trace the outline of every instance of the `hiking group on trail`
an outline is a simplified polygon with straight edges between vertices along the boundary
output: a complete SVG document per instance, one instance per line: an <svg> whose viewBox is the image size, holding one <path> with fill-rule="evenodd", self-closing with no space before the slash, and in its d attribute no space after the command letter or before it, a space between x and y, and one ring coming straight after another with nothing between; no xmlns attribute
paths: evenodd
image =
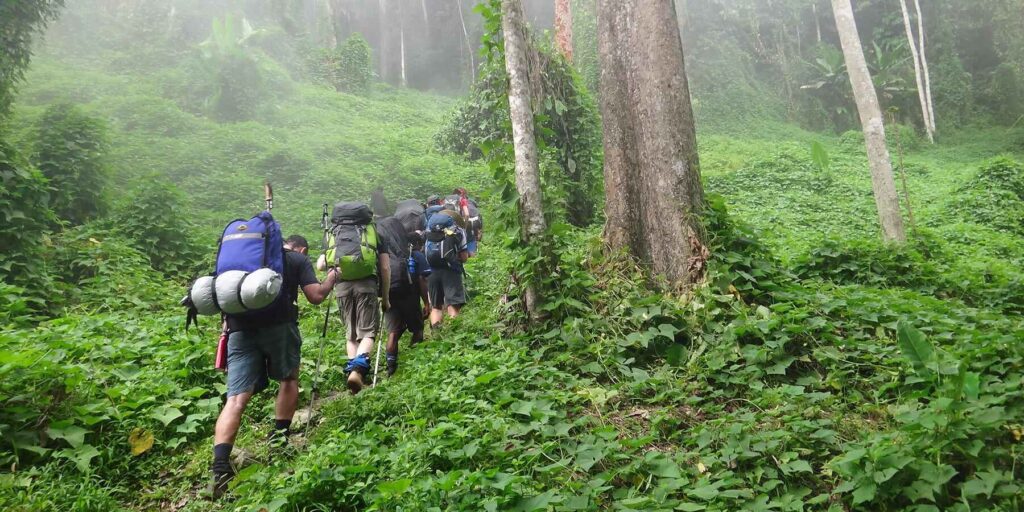
<svg viewBox="0 0 1024 512"><path fill-rule="evenodd" d="M369 379L376 385L381 346L379 341L382 324L386 332L386 374L389 378L398 371L399 339L409 331L412 347L424 341L425 318L433 330L440 328L445 317L456 318L467 301L465 263L476 254L483 235L483 220L477 205L461 187L446 196L430 196L425 203L412 199L398 203L394 215L377 219L368 204L353 202L338 202L330 213L324 203L322 250L315 267L327 275L320 282L310 259L308 239L296 234L283 241L281 229L270 213L274 202L269 184L266 189L267 209L251 219L237 219L227 226L218 244L215 273L196 279L182 303L190 308L186 329L196 315L222 315L222 333L215 367L227 371L227 389L224 405L216 423L213 452L211 496L217 500L226 490L236 471L229 460L245 409L252 396L268 387L270 379L280 383L275 404L275 422L268 438L274 448L288 445L293 417L298 407L301 336L299 329L299 290L313 306L325 301L333 288L345 334L347 361L344 369L348 389L355 395L366 387ZM311 398L315 400L318 375L314 376ZM322 334L326 337L330 303ZM319 375L320 358L315 363Z"/></svg>

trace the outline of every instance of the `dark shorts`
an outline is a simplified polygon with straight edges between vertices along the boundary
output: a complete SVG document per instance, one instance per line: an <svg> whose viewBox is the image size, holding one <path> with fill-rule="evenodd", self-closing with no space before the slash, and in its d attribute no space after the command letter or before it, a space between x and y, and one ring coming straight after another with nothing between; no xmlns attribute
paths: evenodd
<svg viewBox="0 0 1024 512"><path fill-rule="evenodd" d="M423 331L424 323L420 298L415 291L409 291L404 296L396 298L394 297L390 298L391 308L385 314L385 325L388 333L403 333L407 330L414 333Z"/></svg>
<svg viewBox="0 0 1024 512"><path fill-rule="evenodd" d="M460 306L466 304L466 293L463 281L463 273L459 271L447 269L434 269L428 280L428 294L433 308L440 309L444 306Z"/></svg>
<svg viewBox="0 0 1024 512"><path fill-rule="evenodd" d="M380 309L378 301L377 283L374 278L356 281L344 281L336 285L335 289L338 301L340 316L346 328L346 341L353 342L375 337L380 318Z"/></svg>
<svg viewBox="0 0 1024 512"><path fill-rule="evenodd" d="M264 381L268 378L278 381L295 379L298 375L300 362L301 338L297 325L290 322L260 329L233 332L229 334L228 343L227 397L253 392L258 382Z"/></svg>

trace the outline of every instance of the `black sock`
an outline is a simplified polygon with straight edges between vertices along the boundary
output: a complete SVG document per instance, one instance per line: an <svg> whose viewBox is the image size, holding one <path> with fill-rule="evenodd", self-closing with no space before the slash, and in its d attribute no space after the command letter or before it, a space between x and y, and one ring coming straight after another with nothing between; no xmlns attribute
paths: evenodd
<svg viewBox="0 0 1024 512"><path fill-rule="evenodd" d="M290 433L290 426L293 420L289 419L275 419L275 430L279 431L283 431L287 434Z"/></svg>
<svg viewBox="0 0 1024 512"><path fill-rule="evenodd" d="M213 449L214 455L214 460L228 460L230 456L233 446L231 443L222 443L220 444L216 444Z"/></svg>

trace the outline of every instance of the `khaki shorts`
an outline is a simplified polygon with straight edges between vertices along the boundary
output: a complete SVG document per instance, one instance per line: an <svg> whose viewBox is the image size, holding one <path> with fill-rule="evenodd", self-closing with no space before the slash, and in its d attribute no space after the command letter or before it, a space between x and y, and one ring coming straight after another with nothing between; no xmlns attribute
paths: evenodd
<svg viewBox="0 0 1024 512"><path fill-rule="evenodd" d="M367 338L375 338L380 318L380 307L378 301L378 287L376 277L354 281L342 281L335 286L335 290L341 319L346 328L346 341L355 342Z"/></svg>

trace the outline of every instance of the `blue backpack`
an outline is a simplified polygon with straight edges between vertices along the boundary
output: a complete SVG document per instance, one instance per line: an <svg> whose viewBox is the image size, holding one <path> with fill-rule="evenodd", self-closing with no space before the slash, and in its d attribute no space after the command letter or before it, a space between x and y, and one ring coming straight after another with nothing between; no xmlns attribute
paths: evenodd
<svg viewBox="0 0 1024 512"><path fill-rule="evenodd" d="M462 241L462 232L452 217L445 213L440 212L431 216L428 221L428 228L425 234L425 242L424 251L426 258L432 269L455 269L460 262L459 257L459 247Z"/></svg>
<svg viewBox="0 0 1024 512"><path fill-rule="evenodd" d="M215 272L216 276L231 270L251 272L264 268L268 268L280 274L284 272L283 236L279 225L267 210L248 220L242 219L233 220L224 230L217 255Z"/></svg>
<svg viewBox="0 0 1024 512"><path fill-rule="evenodd" d="M270 269L283 277L285 268L285 252L283 248L284 241L280 226L274 219L269 211L264 211L249 220L237 219L228 224L221 239L216 260L215 276L219 276L229 271L242 271L249 273L265 268ZM275 307L285 294L281 293L269 306L234 316L252 316Z"/></svg>

